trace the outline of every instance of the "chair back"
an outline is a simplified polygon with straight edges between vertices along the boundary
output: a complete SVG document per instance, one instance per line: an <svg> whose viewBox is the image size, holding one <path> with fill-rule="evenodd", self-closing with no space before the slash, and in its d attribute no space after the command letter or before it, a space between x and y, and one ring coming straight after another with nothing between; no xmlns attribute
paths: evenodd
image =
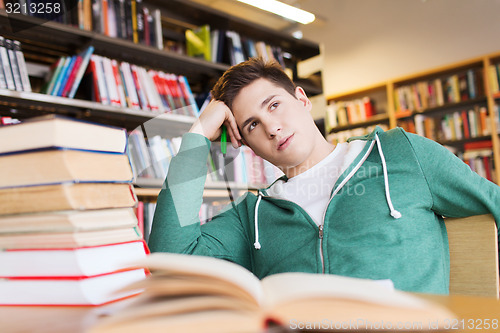
<svg viewBox="0 0 500 333"><path fill-rule="evenodd" d="M463 218L446 218L445 221L449 241L450 259L450 294L473 295L480 296L499 297L499 278L498 237L496 225L492 215L479 215Z"/></svg>

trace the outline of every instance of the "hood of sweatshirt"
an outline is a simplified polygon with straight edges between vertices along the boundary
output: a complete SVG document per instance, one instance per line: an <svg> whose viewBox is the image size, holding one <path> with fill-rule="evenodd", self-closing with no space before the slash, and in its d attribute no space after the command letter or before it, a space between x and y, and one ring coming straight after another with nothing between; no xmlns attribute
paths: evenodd
<svg viewBox="0 0 500 333"><path fill-rule="evenodd" d="M395 209L392 203L389 186L387 167L381 143L378 134L385 132L381 127L377 126L371 133L361 136L352 137L347 140L348 143L357 140L367 141L366 147L352 163L351 167L344 171L345 175L344 174L338 179L340 180L333 189L330 195L330 201L356 173L366 160L373 150L375 145L377 146L377 150L381 160L383 172L386 203L387 204L389 213L394 219L398 219L402 217L401 212ZM258 191L257 200L255 207L254 217L255 235L254 248L258 250L262 247L259 241L259 206L262 198L268 196L266 190L270 189L279 180L287 181L289 179L284 175L278 179L265 189Z"/></svg>

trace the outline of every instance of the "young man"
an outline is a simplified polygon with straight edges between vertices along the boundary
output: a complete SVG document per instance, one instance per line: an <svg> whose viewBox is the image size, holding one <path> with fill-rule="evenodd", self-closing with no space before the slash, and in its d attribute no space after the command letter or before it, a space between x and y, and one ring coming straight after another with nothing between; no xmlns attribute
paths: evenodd
<svg viewBox="0 0 500 333"><path fill-rule="evenodd" d="M179 153L171 162L164 188L159 195L149 244L152 251L163 251L204 255L226 259L244 266L260 278L276 273L293 271L334 274L371 279L391 279L397 289L408 291L447 294L449 282L449 256L447 236L442 216L457 217L490 213L500 222L500 187L477 175L464 163L440 145L430 140L405 132L399 128L384 132L379 127L369 135L350 139L348 143L333 146L324 139L316 127L310 114L311 103L302 89L294 85L276 64L266 63L259 59L252 59L228 69L213 89L214 98L188 133L184 135ZM259 191L257 196L249 193L210 222L200 226L198 214L202 201L210 142L218 138L225 123L233 146L248 145L258 155L280 168L286 174L266 189Z"/></svg>

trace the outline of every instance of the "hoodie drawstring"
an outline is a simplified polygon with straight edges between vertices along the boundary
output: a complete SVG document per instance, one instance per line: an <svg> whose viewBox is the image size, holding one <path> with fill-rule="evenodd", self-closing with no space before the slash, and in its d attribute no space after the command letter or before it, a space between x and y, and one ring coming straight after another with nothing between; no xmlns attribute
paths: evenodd
<svg viewBox="0 0 500 333"><path fill-rule="evenodd" d="M255 237L254 248L257 250L261 249L261 245L259 241L258 219L258 210L262 196L260 192L258 193L257 202L255 208L254 220L255 232Z"/></svg>
<svg viewBox="0 0 500 333"><path fill-rule="evenodd" d="M380 158L381 158L383 173L384 177L385 193L387 203L390 210L390 214L394 219L398 219L402 217L401 213L393 207L392 201L390 195L388 178L386 162L385 157L383 153L380 140L377 134L375 134L375 138ZM261 249L261 245L259 241L258 214L258 210L262 198L262 194L258 191L256 206L255 204L254 221L255 237L254 248L257 250ZM359 168L366 158L371 151L372 145L362 160L359 164L343 182L337 188L334 192L332 196L334 196L343 186Z"/></svg>
<svg viewBox="0 0 500 333"><path fill-rule="evenodd" d="M393 218L398 219L402 217L402 215L399 211L394 208L391 199L390 195L388 177L387 172L387 168L385 158L382 149L381 145L380 140L377 134L375 134L375 138L377 143L378 151L381 159L384 177L385 189L386 200L390 210L390 214Z"/></svg>

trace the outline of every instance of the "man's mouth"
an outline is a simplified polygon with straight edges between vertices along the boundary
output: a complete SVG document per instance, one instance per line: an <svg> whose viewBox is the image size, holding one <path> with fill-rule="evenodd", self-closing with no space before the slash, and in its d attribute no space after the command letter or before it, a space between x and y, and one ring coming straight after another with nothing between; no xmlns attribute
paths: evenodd
<svg viewBox="0 0 500 333"><path fill-rule="evenodd" d="M278 145L277 150L283 150L287 148L293 140L294 134L291 135L279 141Z"/></svg>

